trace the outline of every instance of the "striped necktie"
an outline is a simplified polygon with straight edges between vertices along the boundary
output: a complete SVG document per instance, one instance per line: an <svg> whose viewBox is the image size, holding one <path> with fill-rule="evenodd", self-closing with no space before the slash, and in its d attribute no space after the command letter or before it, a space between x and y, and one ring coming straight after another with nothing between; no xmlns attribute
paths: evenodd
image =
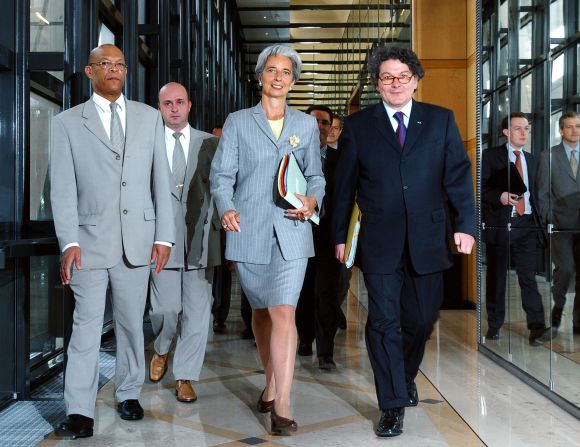
<svg viewBox="0 0 580 447"><path fill-rule="evenodd" d="M182 136L182 132L174 132L173 136L175 140L175 143L172 160L172 173L176 188L178 197L182 197L181 196L183 189L185 177L186 169L186 161L183 148L180 141L180 137Z"/></svg>
<svg viewBox="0 0 580 447"><path fill-rule="evenodd" d="M116 102L112 102L109 104L111 112L110 135L110 139L112 146L120 152L124 150L125 137L119 116L116 109L120 106Z"/></svg>
<svg viewBox="0 0 580 447"><path fill-rule="evenodd" d="M576 153L578 152L575 149L571 151L570 162L570 166L574 177L576 178L578 169L578 161Z"/></svg>

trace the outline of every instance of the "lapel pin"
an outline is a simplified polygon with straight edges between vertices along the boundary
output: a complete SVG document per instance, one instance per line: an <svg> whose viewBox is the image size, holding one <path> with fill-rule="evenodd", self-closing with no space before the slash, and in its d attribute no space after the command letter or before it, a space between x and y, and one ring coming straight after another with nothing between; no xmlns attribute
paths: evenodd
<svg viewBox="0 0 580 447"><path fill-rule="evenodd" d="M421 121L417 121L417 124L421 125L423 123Z"/></svg>

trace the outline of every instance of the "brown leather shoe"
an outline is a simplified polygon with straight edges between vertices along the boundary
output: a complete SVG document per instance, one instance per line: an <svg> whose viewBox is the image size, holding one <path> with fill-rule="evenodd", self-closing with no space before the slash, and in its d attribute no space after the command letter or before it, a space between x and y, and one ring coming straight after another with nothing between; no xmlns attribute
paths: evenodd
<svg viewBox="0 0 580 447"><path fill-rule="evenodd" d="M263 400L264 392L265 394L266 389L264 389L261 394L258 400L257 405L257 410L261 413L267 413L272 411L274 407L275 400L267 401Z"/></svg>
<svg viewBox="0 0 580 447"><path fill-rule="evenodd" d="M277 415L273 407L270 414L271 422L271 434L281 436L287 436L292 433L297 431L297 423L293 420L282 417Z"/></svg>
<svg viewBox="0 0 580 447"><path fill-rule="evenodd" d="M177 400L181 402L185 402L189 403L197 401L197 396L189 380L176 380L176 392Z"/></svg>
<svg viewBox="0 0 580 447"><path fill-rule="evenodd" d="M169 359L169 353L162 355L155 353L151 359L150 364L149 377L151 382L157 382L161 380L166 373Z"/></svg>

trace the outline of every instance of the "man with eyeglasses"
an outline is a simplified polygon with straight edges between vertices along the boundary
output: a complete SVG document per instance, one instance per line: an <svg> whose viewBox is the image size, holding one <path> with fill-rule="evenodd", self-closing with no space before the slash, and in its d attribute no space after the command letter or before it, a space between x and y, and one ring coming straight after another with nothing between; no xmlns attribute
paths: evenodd
<svg viewBox="0 0 580 447"><path fill-rule="evenodd" d="M580 336L580 176L578 172L578 164L580 148L580 112L570 111L563 114L559 120L561 143L541 153L538 182L540 213L545 224L552 224L557 231L552 234L551 253L554 266L552 292L554 303L551 313L551 328L543 338L548 339L556 337L562 320L562 316L570 284L575 276L575 294L572 313L572 333Z"/></svg>
<svg viewBox="0 0 580 447"><path fill-rule="evenodd" d="M358 253L368 293L368 317L365 340L374 376L379 406L382 412L374 433L380 437L392 437L402 434L405 407L418 405L418 396L415 380L427 341L437 320L443 293L442 272L452 266L447 230L447 220L453 229L453 244L460 253L470 254L474 243L475 221L471 166L452 112L444 108L414 100L413 95L425 71L415 53L405 48L382 46L375 49L369 59L368 71L382 101L346 118L339 142L341 153L335 175L334 206L332 229L336 258L343 262L350 215L355 197L362 213Z"/></svg>
<svg viewBox="0 0 580 447"><path fill-rule="evenodd" d="M76 299L72 335L68 346L64 396L67 417L54 432L57 437L71 439L93 436L95 404L99 380L99 354L107 289L111 288L116 342L115 396L120 417L125 420L142 420L144 413L139 400L145 374L143 321L151 264L155 263L154 274L159 274L167 262L175 236L169 182L170 174L165 152L163 119L158 111L146 105L125 99L122 92L127 71L123 53L115 45L100 45L91 51L85 73L91 81L94 94L88 101L61 113L53 119L51 137L51 200L57 237L62 251L60 277L63 285L70 285Z"/></svg>
<svg viewBox="0 0 580 447"><path fill-rule="evenodd" d="M333 185L335 168L338 160L339 154L338 150L326 144L334 114L329 107L322 105L312 105L305 111L316 118L320 135L320 141L321 161L326 183L325 190L325 199L322 206L320 223L319 227L313 227L313 235L315 251L315 257L309 259L306 273L296 312L296 322L299 338L298 354L304 356L313 355L312 344L316 339L316 349L320 369L329 371L337 368L334 359L334 340L340 321L340 293L339 293L341 266L334 257L334 250L330 235L330 219L332 212L332 199L331 194Z"/></svg>

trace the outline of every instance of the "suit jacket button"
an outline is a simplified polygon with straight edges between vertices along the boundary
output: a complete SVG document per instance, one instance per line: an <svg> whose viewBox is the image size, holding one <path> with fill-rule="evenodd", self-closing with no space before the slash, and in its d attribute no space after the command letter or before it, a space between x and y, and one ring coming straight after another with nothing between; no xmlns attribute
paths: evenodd
<svg viewBox="0 0 580 447"><path fill-rule="evenodd" d="M122 182L122 186L126 186L126 182Z"/></svg>
<svg viewBox="0 0 580 447"><path fill-rule="evenodd" d="M128 212L129 211L125 209L124 211L123 209L123 214L127 214Z"/></svg>
<svg viewBox="0 0 580 447"><path fill-rule="evenodd" d="M200 203L203 204L204 202L204 198L201 198L201 199Z"/></svg>
<svg viewBox="0 0 580 447"><path fill-rule="evenodd" d="M205 218L204 224L208 224L208 220L206 219Z"/></svg>
<svg viewBox="0 0 580 447"><path fill-rule="evenodd" d="M409 187L405 185L404 187L403 185L403 190L407 190L408 188Z"/></svg>
<svg viewBox="0 0 580 447"><path fill-rule="evenodd" d="M115 159L116 157L116 160L120 160L120 155L116 155Z"/></svg>

